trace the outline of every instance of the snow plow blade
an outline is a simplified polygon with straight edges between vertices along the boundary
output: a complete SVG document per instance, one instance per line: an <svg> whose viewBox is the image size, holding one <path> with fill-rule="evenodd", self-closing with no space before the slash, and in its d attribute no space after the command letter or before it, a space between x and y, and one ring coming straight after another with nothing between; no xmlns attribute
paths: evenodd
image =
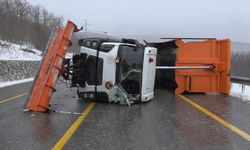
<svg viewBox="0 0 250 150"><path fill-rule="evenodd" d="M215 92L218 93L229 94L230 90L230 44L231 44L230 40L218 40L213 39L204 41L196 42L189 42L185 43L181 40L176 40L175 43L178 47L176 54L176 66L205 66L209 65L214 66L210 69L176 69L175 74L175 80L178 86L175 91L175 94L180 94L184 92L184 91L194 93L211 93Z"/></svg>
<svg viewBox="0 0 250 150"><path fill-rule="evenodd" d="M49 110L49 104L52 94L55 89L54 88L56 81L60 71L61 71L66 52L71 43L70 39L73 32L77 32L78 30L76 25L70 21L68 21L66 27L61 29L57 30L56 35L52 38L41 62L41 64L34 82L29 94L29 96L25 105L24 104L24 108L30 110L34 111L45 112Z"/></svg>

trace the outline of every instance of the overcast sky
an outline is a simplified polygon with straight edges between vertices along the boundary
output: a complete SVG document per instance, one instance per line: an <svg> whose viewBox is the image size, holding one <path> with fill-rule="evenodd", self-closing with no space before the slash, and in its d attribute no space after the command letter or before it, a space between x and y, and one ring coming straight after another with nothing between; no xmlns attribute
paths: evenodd
<svg viewBox="0 0 250 150"><path fill-rule="evenodd" d="M84 19L87 19L89 25L87 29L92 30L103 31L108 32L108 34L121 36L126 35L135 35L148 36L150 35L162 37L206 37L229 38L235 41L245 42L250 43L250 0L119 0L41 0L27 0L32 4L37 5L39 4L58 15L62 15L65 19L65 20L70 19L75 22L78 26L82 26L84 23Z"/></svg>

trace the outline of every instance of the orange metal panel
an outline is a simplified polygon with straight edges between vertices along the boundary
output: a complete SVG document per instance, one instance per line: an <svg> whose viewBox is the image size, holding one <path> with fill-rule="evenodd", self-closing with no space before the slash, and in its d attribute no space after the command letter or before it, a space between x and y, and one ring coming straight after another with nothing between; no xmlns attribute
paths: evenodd
<svg viewBox="0 0 250 150"><path fill-rule="evenodd" d="M71 41L70 41L72 33L78 31L76 25L70 21L69 21L64 29L60 29L58 30L56 35L52 40L44 57L41 63L37 76L35 80L25 107L30 110L43 112L49 110L49 102L51 98L58 75L62 67L62 66L67 49L71 44Z"/></svg>
<svg viewBox="0 0 250 150"><path fill-rule="evenodd" d="M230 88L230 40L226 39L227 40L211 40L195 42L188 42L186 43L181 40L176 40L176 44L178 48L176 55L176 66L203 66L212 65L214 69L182 69L176 70L176 81L178 85L177 89L175 91L176 94L180 94L184 92L184 91L189 92L199 92L210 93L215 92L220 93L229 94Z"/></svg>

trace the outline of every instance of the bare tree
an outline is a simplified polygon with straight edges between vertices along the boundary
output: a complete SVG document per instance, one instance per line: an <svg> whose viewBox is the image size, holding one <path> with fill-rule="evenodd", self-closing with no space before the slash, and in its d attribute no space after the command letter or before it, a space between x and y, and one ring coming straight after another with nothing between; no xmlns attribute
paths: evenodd
<svg viewBox="0 0 250 150"><path fill-rule="evenodd" d="M60 16L56 16L52 13L48 12L45 8L39 5L35 6L30 5L26 0L0 0L0 21L0 36L1 39L16 43L30 43L39 49L43 50L45 47L50 34L53 29L62 26L63 18Z"/></svg>

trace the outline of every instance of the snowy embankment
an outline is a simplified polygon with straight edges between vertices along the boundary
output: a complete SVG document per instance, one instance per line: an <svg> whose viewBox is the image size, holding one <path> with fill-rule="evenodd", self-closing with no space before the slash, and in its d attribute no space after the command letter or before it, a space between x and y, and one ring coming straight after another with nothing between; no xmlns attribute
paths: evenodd
<svg viewBox="0 0 250 150"><path fill-rule="evenodd" d="M41 51L31 48L31 46L25 45L20 45L0 40L0 88L3 87L21 83L26 82L32 81L39 67L40 61L42 60L43 54ZM71 53L67 53L65 57L68 58L72 58L73 54Z"/></svg>
<svg viewBox="0 0 250 150"><path fill-rule="evenodd" d="M31 46L14 44L12 43L0 40L0 87L3 87L21 83L26 82L32 81L32 80L36 73L40 63L43 54L41 51L31 48Z"/></svg>
<svg viewBox="0 0 250 150"><path fill-rule="evenodd" d="M30 46L24 46L15 44L0 40L0 60L14 60L31 61L40 61L42 58L42 52L38 50L30 48L28 47Z"/></svg>
<svg viewBox="0 0 250 150"><path fill-rule="evenodd" d="M29 61L41 61L43 55L42 51L37 50L32 48L28 48L31 47L26 45L21 45L15 44L8 42L0 40L0 60L16 60ZM73 57L73 53L66 53L65 59L66 58L71 58Z"/></svg>

